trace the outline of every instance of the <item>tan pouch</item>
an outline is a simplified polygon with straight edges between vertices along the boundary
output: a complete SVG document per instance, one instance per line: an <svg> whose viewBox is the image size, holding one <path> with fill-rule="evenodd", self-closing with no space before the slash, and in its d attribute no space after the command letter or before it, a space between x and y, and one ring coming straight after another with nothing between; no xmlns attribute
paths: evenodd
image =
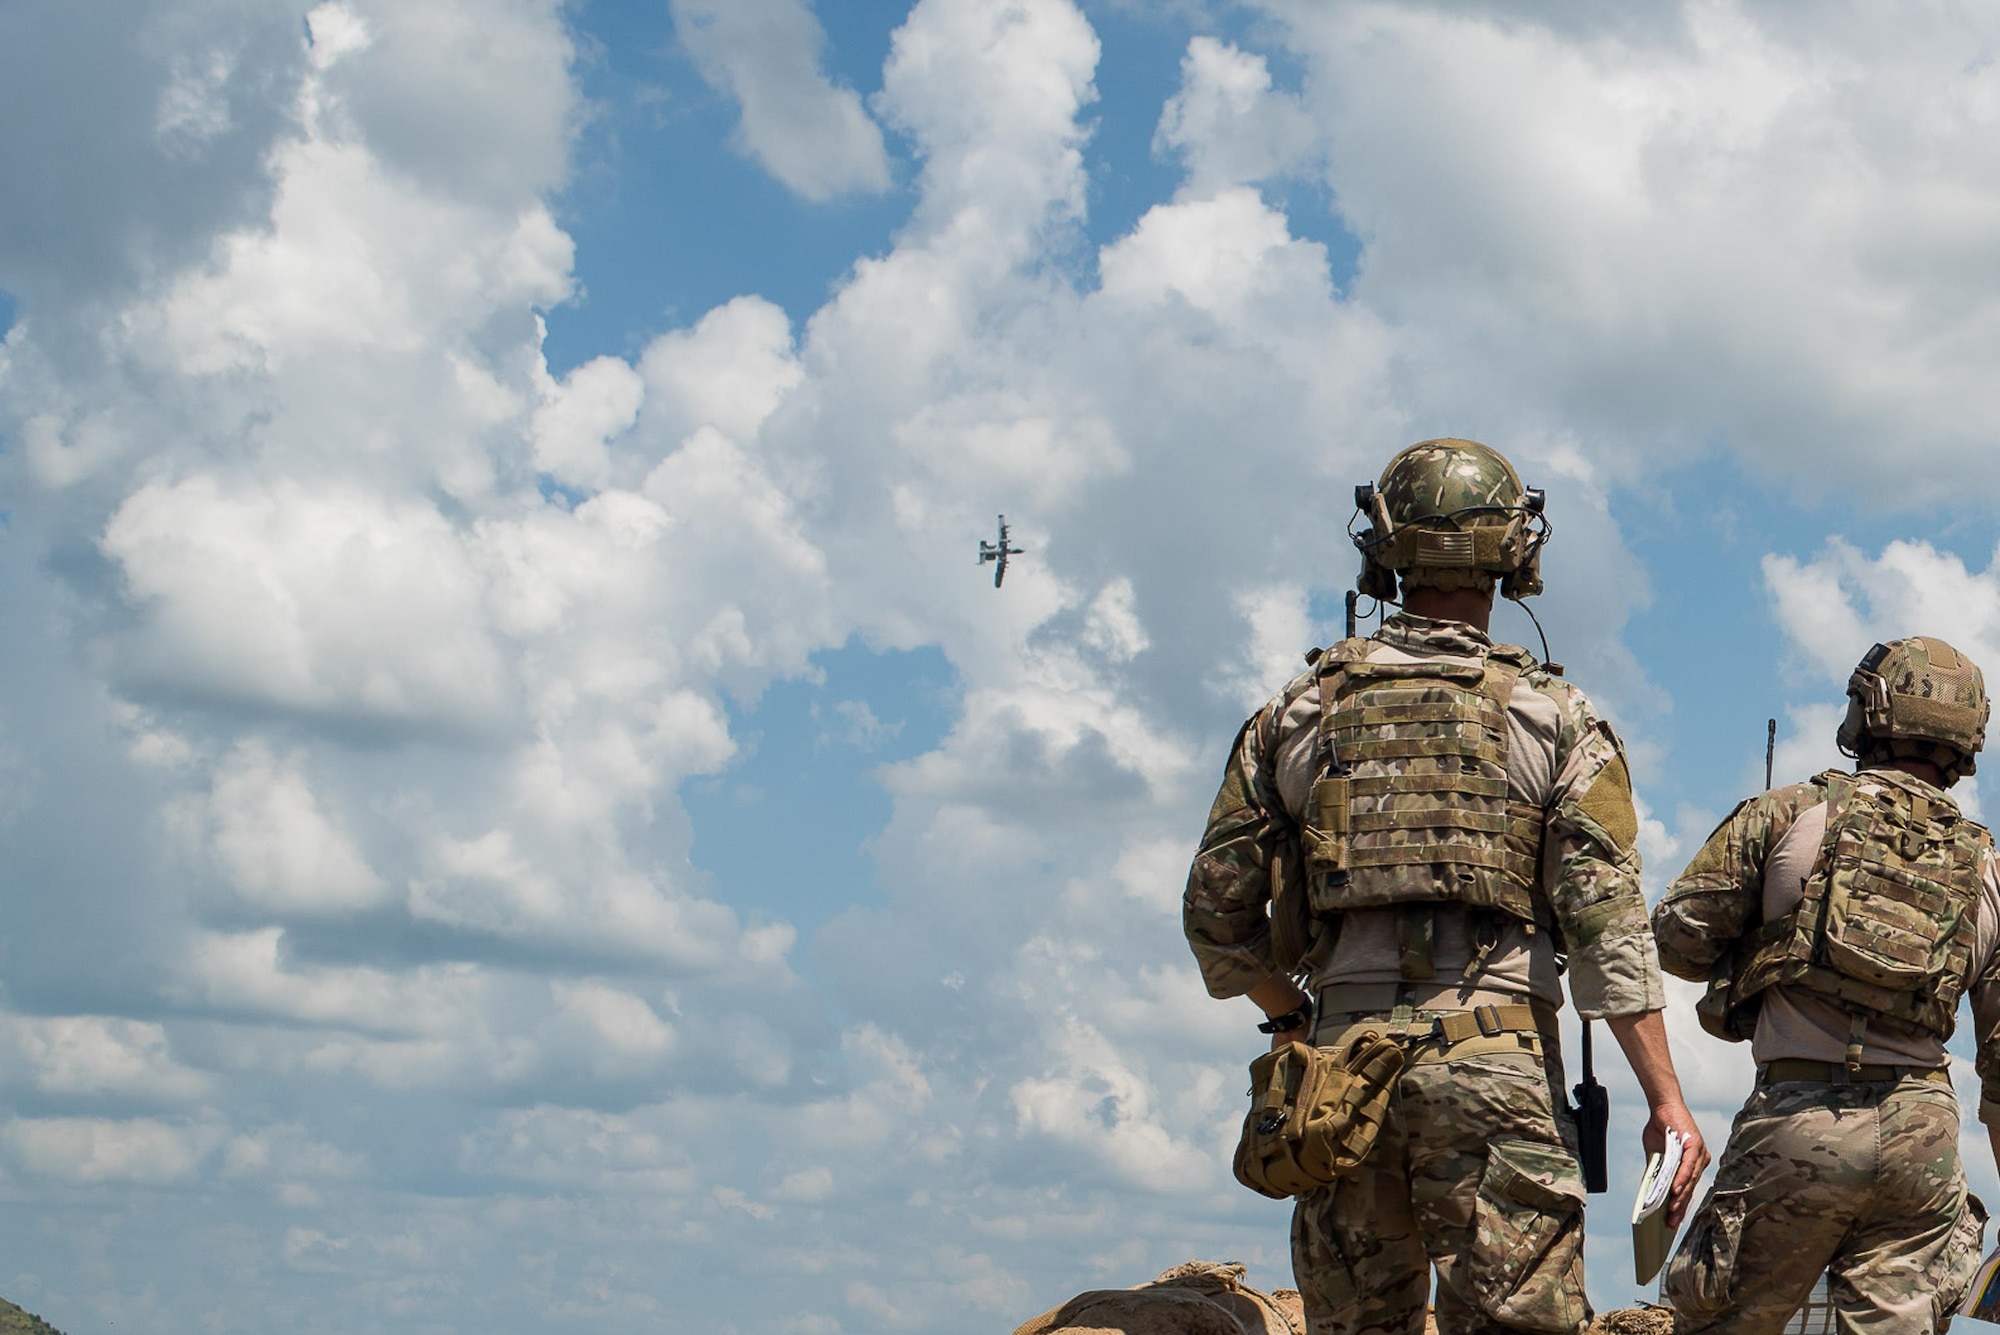
<svg viewBox="0 0 2000 1335"><path fill-rule="evenodd" d="M1340 1051L1293 1043L1266 1054L1251 1064L1251 1102L1234 1159L1235 1176L1245 1185L1265 1196L1282 1199L1332 1185L1337 1178L1354 1173L1373 1154L1398 1079L1408 1059L1401 1045L1378 1031L1366 1030Z"/></svg>

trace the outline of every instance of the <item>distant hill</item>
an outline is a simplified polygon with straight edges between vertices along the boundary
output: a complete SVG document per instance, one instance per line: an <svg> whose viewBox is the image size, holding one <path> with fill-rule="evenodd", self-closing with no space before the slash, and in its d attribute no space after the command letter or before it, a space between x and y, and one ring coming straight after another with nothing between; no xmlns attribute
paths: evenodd
<svg viewBox="0 0 2000 1335"><path fill-rule="evenodd" d="M36 1316L7 1301L0 1299L0 1335L63 1335L57 1329Z"/></svg>

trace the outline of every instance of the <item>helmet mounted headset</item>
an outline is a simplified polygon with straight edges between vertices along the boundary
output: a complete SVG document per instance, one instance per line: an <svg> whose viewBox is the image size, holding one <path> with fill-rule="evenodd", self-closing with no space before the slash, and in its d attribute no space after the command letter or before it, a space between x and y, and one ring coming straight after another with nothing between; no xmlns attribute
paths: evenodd
<svg viewBox="0 0 2000 1335"><path fill-rule="evenodd" d="M1395 455L1376 482L1355 487L1356 512L1346 530L1364 560L1357 586L1359 594L1386 603L1398 602L1398 587L1472 588L1490 590L1497 578L1500 595L1518 601L1542 592L1539 556L1552 531L1544 512L1544 492L1524 486L1510 462L1496 450L1472 440L1442 438L1418 443Z"/></svg>

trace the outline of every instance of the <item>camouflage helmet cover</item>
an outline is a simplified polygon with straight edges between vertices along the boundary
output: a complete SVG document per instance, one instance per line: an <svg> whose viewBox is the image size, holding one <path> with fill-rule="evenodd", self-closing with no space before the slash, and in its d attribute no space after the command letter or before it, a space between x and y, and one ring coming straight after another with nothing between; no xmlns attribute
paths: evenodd
<svg viewBox="0 0 2000 1335"><path fill-rule="evenodd" d="M1836 735L1841 752L1865 763L1895 758L1926 759L1938 765L1948 783L1976 772L1975 756L1982 748L1990 707L1979 666L1941 639L1920 636L1875 645L1857 667L1848 684L1849 707Z"/></svg>
<svg viewBox="0 0 2000 1335"><path fill-rule="evenodd" d="M1442 438L1413 444L1391 459L1375 486L1357 488L1356 500L1370 527L1351 536L1365 559L1359 588L1364 595L1394 599L1397 572L1406 586L1490 589L1498 576L1503 594L1517 600L1540 592L1539 553L1549 531L1542 515L1542 492L1525 488L1510 461L1491 447L1466 439Z"/></svg>

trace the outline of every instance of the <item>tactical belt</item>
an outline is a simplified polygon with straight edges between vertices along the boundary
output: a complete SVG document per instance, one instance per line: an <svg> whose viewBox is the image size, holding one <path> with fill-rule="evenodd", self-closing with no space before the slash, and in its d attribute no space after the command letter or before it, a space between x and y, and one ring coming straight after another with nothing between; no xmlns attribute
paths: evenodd
<svg viewBox="0 0 2000 1335"><path fill-rule="evenodd" d="M1839 1085L1857 1083L1889 1083L1908 1078L1950 1086L1949 1068L1929 1068L1907 1065L1865 1064L1852 1068L1841 1062L1829 1063L1798 1059L1780 1059L1758 1065L1758 1082L1759 1086L1785 1082L1803 1082Z"/></svg>
<svg viewBox="0 0 2000 1335"><path fill-rule="evenodd" d="M1468 1012L1481 1005L1513 1006L1525 1003L1521 993L1443 983L1386 981L1378 983L1334 983L1320 988L1317 994L1318 1009L1322 1015L1343 1012L1390 1012L1401 1004L1426 1012ZM1531 1002L1537 1007L1548 1009L1543 1002Z"/></svg>
<svg viewBox="0 0 2000 1335"><path fill-rule="evenodd" d="M1543 1034L1555 1034L1555 1014L1545 1007L1516 1003L1479 1005L1469 1010L1391 1012L1368 1011L1322 1012L1313 1040L1319 1047L1339 1047L1354 1034L1367 1029L1380 1031L1408 1045L1412 1064L1434 1063L1492 1052L1522 1052L1538 1055L1543 1051Z"/></svg>

